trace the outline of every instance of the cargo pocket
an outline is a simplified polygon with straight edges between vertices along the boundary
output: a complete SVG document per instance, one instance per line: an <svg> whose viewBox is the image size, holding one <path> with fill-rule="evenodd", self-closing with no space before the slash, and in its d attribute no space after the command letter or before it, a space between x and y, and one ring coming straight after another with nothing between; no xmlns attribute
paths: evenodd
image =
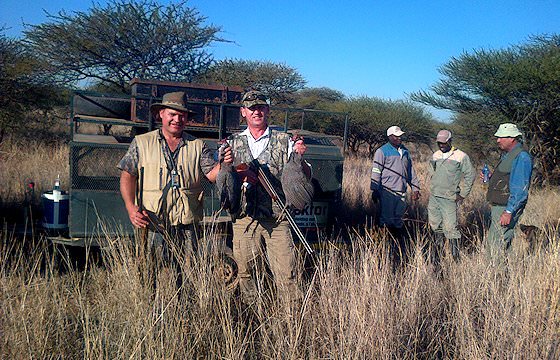
<svg viewBox="0 0 560 360"><path fill-rule="evenodd" d="M204 195L202 189L190 190L192 189L181 188L180 192L183 204L183 208L179 210L181 214L181 223L185 225L193 223L197 223L201 221L203 217L203 197Z"/></svg>

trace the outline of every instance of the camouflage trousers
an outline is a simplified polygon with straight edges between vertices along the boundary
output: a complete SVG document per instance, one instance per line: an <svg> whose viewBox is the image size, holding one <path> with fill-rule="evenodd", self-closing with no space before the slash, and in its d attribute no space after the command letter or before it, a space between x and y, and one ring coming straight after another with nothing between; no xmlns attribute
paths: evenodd
<svg viewBox="0 0 560 360"><path fill-rule="evenodd" d="M173 226L164 231L156 231L148 230L145 234L146 238L142 242L145 247L143 251L144 255L149 271L153 288L155 289L158 273L164 269L169 268L175 271L177 288L181 288L190 275L193 270L193 261L197 253L197 244L200 231L200 227L196 225L191 224L189 225L183 225ZM140 235L143 234L142 230L138 230Z"/></svg>
<svg viewBox="0 0 560 360"><path fill-rule="evenodd" d="M242 295L246 302L253 303L258 297L257 283L253 277L253 272L257 277L264 276L263 269L258 269L258 258L265 259L274 278L277 290L280 296L293 296L297 295L295 249L289 226L287 221L282 221L278 224L274 219L256 220L246 217L236 221L233 225L233 255L238 267L239 284ZM260 275L255 271L261 271Z"/></svg>

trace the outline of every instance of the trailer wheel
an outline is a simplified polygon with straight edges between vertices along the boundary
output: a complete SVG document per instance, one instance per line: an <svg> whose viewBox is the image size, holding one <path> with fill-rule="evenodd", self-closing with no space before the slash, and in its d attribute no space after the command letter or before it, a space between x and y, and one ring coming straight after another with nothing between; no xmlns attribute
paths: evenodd
<svg viewBox="0 0 560 360"><path fill-rule="evenodd" d="M225 286L227 291L234 291L239 283L237 264L233 258L226 254L221 254L216 260L215 264L213 266L213 274L217 280L221 281Z"/></svg>

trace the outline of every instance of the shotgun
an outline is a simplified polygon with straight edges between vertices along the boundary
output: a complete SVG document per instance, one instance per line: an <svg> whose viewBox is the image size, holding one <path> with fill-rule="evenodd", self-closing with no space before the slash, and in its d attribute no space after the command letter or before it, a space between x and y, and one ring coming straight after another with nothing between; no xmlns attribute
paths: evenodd
<svg viewBox="0 0 560 360"><path fill-rule="evenodd" d="M144 210L143 203L143 196L144 174L144 166L139 169L138 189L137 200L138 207L138 211L141 212ZM139 233L140 235L141 240L142 238L144 244L148 243L147 242L148 234L148 227L143 227L145 228L141 228Z"/></svg>
<svg viewBox="0 0 560 360"><path fill-rule="evenodd" d="M267 175L260 165L257 160L253 160L251 164L257 171L258 180L268 194L271 198L284 212L290 226L300 241L303 245L308 254L313 254L313 250L307 241L304 235L299 228L293 217L282 200L279 196Z"/></svg>

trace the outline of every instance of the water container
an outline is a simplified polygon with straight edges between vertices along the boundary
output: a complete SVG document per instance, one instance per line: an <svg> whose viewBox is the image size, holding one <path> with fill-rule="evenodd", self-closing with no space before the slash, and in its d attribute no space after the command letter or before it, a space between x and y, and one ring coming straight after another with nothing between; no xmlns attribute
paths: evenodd
<svg viewBox="0 0 560 360"><path fill-rule="evenodd" d="M482 171L483 177L483 183L487 183L489 181L489 177L490 171L487 165L488 164L484 164Z"/></svg>
<svg viewBox="0 0 560 360"><path fill-rule="evenodd" d="M68 228L69 202L69 195L65 192L60 190L60 186L58 181L58 189L56 185L54 190L42 194L43 216L42 226L47 229L62 230Z"/></svg>

